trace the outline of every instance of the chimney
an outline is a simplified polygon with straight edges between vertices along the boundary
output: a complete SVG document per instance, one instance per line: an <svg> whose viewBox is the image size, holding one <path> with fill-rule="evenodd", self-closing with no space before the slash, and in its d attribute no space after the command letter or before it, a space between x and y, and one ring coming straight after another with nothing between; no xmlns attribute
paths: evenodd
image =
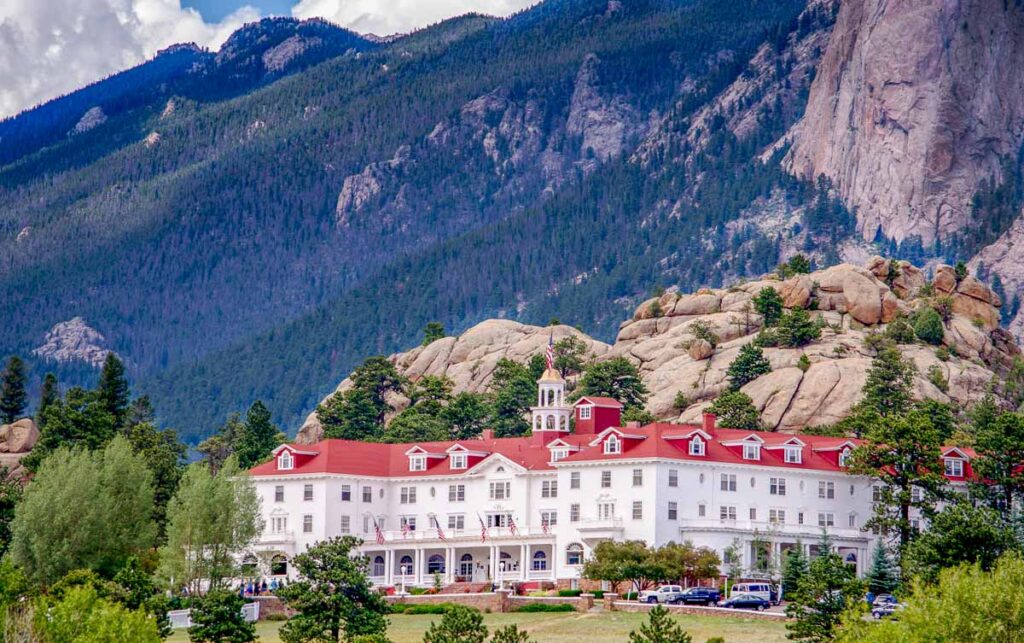
<svg viewBox="0 0 1024 643"><path fill-rule="evenodd" d="M488 428L482 430L480 438L482 440L494 440L494 433L493 429Z"/></svg>
<svg viewBox="0 0 1024 643"><path fill-rule="evenodd" d="M716 415L712 413L706 412L703 415L703 420L702 429L710 435L714 435L716 424Z"/></svg>

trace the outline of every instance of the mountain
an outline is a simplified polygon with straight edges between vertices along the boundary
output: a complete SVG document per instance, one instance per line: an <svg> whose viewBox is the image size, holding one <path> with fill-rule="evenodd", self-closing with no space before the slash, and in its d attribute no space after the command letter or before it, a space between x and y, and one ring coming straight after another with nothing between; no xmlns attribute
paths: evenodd
<svg viewBox="0 0 1024 643"><path fill-rule="evenodd" d="M798 251L824 266L844 259L860 264L877 251L923 262L974 258L975 272L1007 298L1004 317L1016 315L1013 229L1022 207L1019 43L1024 40L1020 2L925 3L801 0L549 0L504 20L467 15L388 41L370 41L325 23L272 20L245 26L217 54L179 46L136 68L0 124L0 301L11 314L0 328L0 351L32 356L33 375L55 367L67 383L93 378L93 369L69 350L32 352L76 327L92 352L114 350L129 364L137 388L151 395L163 421L195 441L254 399L265 399L279 422L295 427L340 377L368 354L393 352L413 341L428 320L458 331L493 316L542 325L554 317L611 342L621 318L658 285L717 286L766 271ZM956 201L970 225L951 225L928 237L914 219L871 227L891 212L915 213ZM922 175L917 160L942 158L948 127L964 145L947 164L935 160ZM904 60L896 35L913 26L914 46ZM896 105L905 105L914 118L896 118ZM914 145L899 146L900 127Z"/></svg>
<svg viewBox="0 0 1024 643"><path fill-rule="evenodd" d="M1004 384L1021 352L1016 342L999 324L1000 298L972 276L957 281L953 267L940 265L929 287L922 270L906 261L897 263L898 275L890 275L890 263L876 255L863 266L843 264L782 280L774 273L719 289L703 288L688 294L674 289L640 304L631 317L623 321L613 344L608 345L568 326L538 327L500 319L485 320L457 336L443 338L389 357L401 375L415 381L426 375L450 378L454 393L486 391L498 359L506 358L525 363L544 352L549 336L556 341L571 334L582 340L589 358L598 361L622 357L635 364L650 393L645 408L660 420L696 424L712 400L729 389L727 371L742 347L752 343L764 327L762 316L753 311L752 298L765 288L777 290L785 309L806 308L824 324L819 338L799 348L765 346L762 350L772 369L742 386L740 390L750 396L767 429L788 432L835 423L849 416L860 398L875 350L869 338L886 331L897 317L912 318L916 311L932 306L936 297L950 296L952 309L938 348L912 338L899 338L900 352L917 367L912 386L914 397L969 407L991 392L1001 403L1016 406L1022 401L1016 388ZM322 429L314 412L306 419L296 439L311 444L322 438ZM353 384L346 377L335 390L345 391ZM707 330L715 337L714 345L701 338ZM399 399L399 410L408 401Z"/></svg>

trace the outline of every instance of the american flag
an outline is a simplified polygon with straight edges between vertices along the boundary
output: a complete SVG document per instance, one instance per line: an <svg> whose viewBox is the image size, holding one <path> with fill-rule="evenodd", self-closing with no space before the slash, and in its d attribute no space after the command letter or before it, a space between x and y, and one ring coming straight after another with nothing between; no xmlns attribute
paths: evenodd
<svg viewBox="0 0 1024 643"><path fill-rule="evenodd" d="M549 370L554 368L554 350L553 335L549 335L549 342L547 347L545 356L546 358L546 366Z"/></svg>
<svg viewBox="0 0 1024 643"><path fill-rule="evenodd" d="M401 524L401 530L404 537L408 537L411 530L408 522L406 519L402 519Z"/></svg>
<svg viewBox="0 0 1024 643"><path fill-rule="evenodd" d="M438 538L447 543L447 539L436 516L432 516L432 518L437 532Z"/></svg>
<svg viewBox="0 0 1024 643"><path fill-rule="evenodd" d="M508 517L510 531L513 536L518 535L518 530L514 520L510 513Z"/></svg>
<svg viewBox="0 0 1024 643"><path fill-rule="evenodd" d="M481 529L481 541L485 543L488 533L487 528L482 517L478 513L478 519L480 523Z"/></svg>
<svg viewBox="0 0 1024 643"><path fill-rule="evenodd" d="M373 520L374 524L375 534L376 540L379 545L384 545L385 541L385 538L383 533L376 518L374 516Z"/></svg>
<svg viewBox="0 0 1024 643"><path fill-rule="evenodd" d="M548 522L547 515L542 513L541 516L541 522L542 530L545 535L549 534L549 527Z"/></svg>

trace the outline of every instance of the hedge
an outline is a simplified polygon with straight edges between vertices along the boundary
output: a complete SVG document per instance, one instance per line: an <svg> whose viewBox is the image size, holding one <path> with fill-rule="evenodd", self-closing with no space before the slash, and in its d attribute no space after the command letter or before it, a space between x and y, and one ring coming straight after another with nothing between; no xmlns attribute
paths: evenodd
<svg viewBox="0 0 1024 643"><path fill-rule="evenodd" d="M565 603L534 603L521 606L514 609L515 612L571 612L576 611L573 605Z"/></svg>

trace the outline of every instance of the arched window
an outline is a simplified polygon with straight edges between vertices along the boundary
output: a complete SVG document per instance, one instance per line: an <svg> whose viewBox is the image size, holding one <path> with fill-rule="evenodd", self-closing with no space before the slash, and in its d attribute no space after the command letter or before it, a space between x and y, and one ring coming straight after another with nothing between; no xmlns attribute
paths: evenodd
<svg viewBox="0 0 1024 643"><path fill-rule="evenodd" d="M543 571L547 569L547 554L543 551L538 551L533 554L532 569L536 571Z"/></svg>
<svg viewBox="0 0 1024 643"><path fill-rule="evenodd" d="M271 559L270 570L271 575L286 575L288 571L288 562L287 557L282 554L277 554Z"/></svg>
<svg viewBox="0 0 1024 643"><path fill-rule="evenodd" d="M555 416L553 415L548 415L546 421L546 430L556 430Z"/></svg>
<svg viewBox="0 0 1024 643"><path fill-rule="evenodd" d="M470 562L473 560L473 556L471 554L467 553L462 555L460 560L464 562Z"/></svg>
<svg viewBox="0 0 1024 643"><path fill-rule="evenodd" d="M293 469L294 461L291 453L287 451L283 451L278 458L278 470L289 470Z"/></svg>
<svg viewBox="0 0 1024 643"><path fill-rule="evenodd" d="M385 562L383 556L378 555L373 559L372 568L372 576L385 576Z"/></svg>
<svg viewBox="0 0 1024 643"><path fill-rule="evenodd" d="M848 446L840 452L839 459L839 466L843 467L847 466L849 458L851 454L851 450Z"/></svg>
<svg viewBox="0 0 1024 643"><path fill-rule="evenodd" d="M413 559L410 555L405 555L400 558L399 563L399 573L405 575L412 575L415 571L413 563Z"/></svg>
<svg viewBox="0 0 1024 643"><path fill-rule="evenodd" d="M604 443L604 454L617 454L621 453L621 442L617 436L613 434L614 435L609 436Z"/></svg>
<svg viewBox="0 0 1024 643"><path fill-rule="evenodd" d="M563 415L560 419L560 430L564 432L568 432L568 417Z"/></svg>
<svg viewBox="0 0 1024 643"><path fill-rule="evenodd" d="M445 573L445 558L439 554L435 554L428 557L427 568L427 572L431 574Z"/></svg>
<svg viewBox="0 0 1024 643"><path fill-rule="evenodd" d="M570 543L566 548L566 564L570 566L579 566L583 564L583 546L578 543Z"/></svg>
<svg viewBox="0 0 1024 643"><path fill-rule="evenodd" d="M251 577L257 575L258 567L258 561L255 555L251 554L247 554L243 559L241 563L241 572L243 577Z"/></svg>
<svg viewBox="0 0 1024 643"><path fill-rule="evenodd" d="M697 456L703 456L705 453L705 444L703 440L698 436L692 439L690 443L690 447L689 451L690 455Z"/></svg>

